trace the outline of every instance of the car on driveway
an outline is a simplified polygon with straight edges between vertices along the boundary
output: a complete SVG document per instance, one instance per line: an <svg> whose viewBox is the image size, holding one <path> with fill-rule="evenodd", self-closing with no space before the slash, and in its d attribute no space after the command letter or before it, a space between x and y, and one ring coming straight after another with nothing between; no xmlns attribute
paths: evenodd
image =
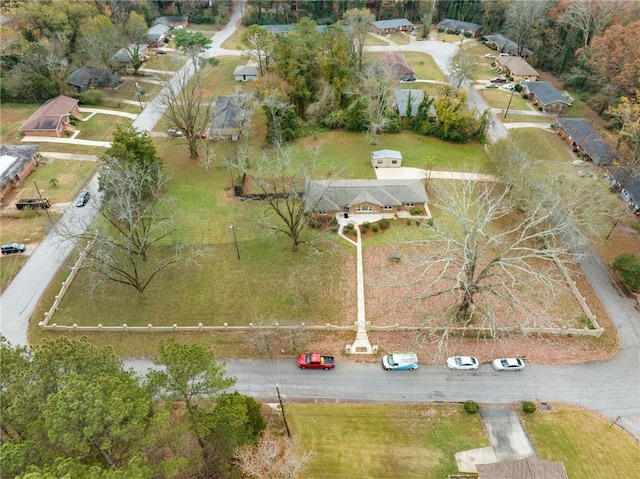
<svg viewBox="0 0 640 479"><path fill-rule="evenodd" d="M10 243L6 244L1 245L1 251L3 255L5 255L25 252L26 248L24 244L18 243Z"/></svg>
<svg viewBox="0 0 640 479"><path fill-rule="evenodd" d="M490 53L486 53L488 54L484 54L484 58L493 59L495 59L495 55L494 55Z"/></svg>
<svg viewBox="0 0 640 479"><path fill-rule="evenodd" d="M416 353L394 353L383 356L382 361L382 367L386 370L416 370L419 366L419 362Z"/></svg>
<svg viewBox="0 0 640 479"><path fill-rule="evenodd" d="M492 365L495 370L500 372L505 371L521 371L524 367L524 361L520 358L500 358L492 360Z"/></svg>
<svg viewBox="0 0 640 479"><path fill-rule="evenodd" d="M462 370L474 370L478 369L479 364L477 358L468 356L456 356L454 357L449 357L446 362L446 364L449 369Z"/></svg>
<svg viewBox="0 0 640 479"><path fill-rule="evenodd" d="M76 207L82 207L86 205L90 198L90 194L89 191L84 190L86 191L81 192L79 196L77 198L75 204Z"/></svg>
<svg viewBox="0 0 640 479"><path fill-rule="evenodd" d="M508 81L504 78L500 77L495 77L490 80L491 83L497 83L495 84L501 83L505 83Z"/></svg>
<svg viewBox="0 0 640 479"><path fill-rule="evenodd" d="M411 82L416 81L416 77L413 73L402 78L402 81L407 82Z"/></svg>
<svg viewBox="0 0 640 479"><path fill-rule="evenodd" d="M514 88L514 84L512 83L507 83L503 85L502 84L502 88L509 90L512 90Z"/></svg>
<svg viewBox="0 0 640 479"><path fill-rule="evenodd" d="M486 88L492 89L496 89L500 87L495 83L490 83L486 85Z"/></svg>

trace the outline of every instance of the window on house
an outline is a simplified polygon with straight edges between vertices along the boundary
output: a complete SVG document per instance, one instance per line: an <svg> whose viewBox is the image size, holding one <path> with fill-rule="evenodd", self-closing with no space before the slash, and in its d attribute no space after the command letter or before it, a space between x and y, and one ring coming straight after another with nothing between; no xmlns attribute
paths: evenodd
<svg viewBox="0 0 640 479"><path fill-rule="evenodd" d="M393 208L393 206L386 206L386 205L381 209L386 210L392 210Z"/></svg>
<svg viewBox="0 0 640 479"><path fill-rule="evenodd" d="M383 160L376 160L376 164L381 165L383 164Z"/></svg>
<svg viewBox="0 0 640 479"><path fill-rule="evenodd" d="M405 206L408 207L414 207L415 205L415 203L411 202L405 203Z"/></svg>
<svg viewBox="0 0 640 479"><path fill-rule="evenodd" d="M369 212L373 212L373 206L367 205L361 205L356 207L356 212L363 213Z"/></svg>
<svg viewBox="0 0 640 479"><path fill-rule="evenodd" d="M319 215L327 215L327 211L323 210L318 210L317 213Z"/></svg>
<svg viewBox="0 0 640 479"><path fill-rule="evenodd" d="M392 162L391 163L395 165L396 164L398 163L398 160L392 160Z"/></svg>

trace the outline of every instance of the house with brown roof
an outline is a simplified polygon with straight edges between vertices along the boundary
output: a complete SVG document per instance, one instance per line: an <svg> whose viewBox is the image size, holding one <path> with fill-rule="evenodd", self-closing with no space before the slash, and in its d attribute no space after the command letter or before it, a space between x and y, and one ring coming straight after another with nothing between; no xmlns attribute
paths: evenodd
<svg viewBox="0 0 640 479"><path fill-rule="evenodd" d="M40 145L4 145L0 146L0 200L4 200L6 194L14 188L18 188L23 186L26 179L35 168L40 157L39 150Z"/></svg>
<svg viewBox="0 0 640 479"><path fill-rule="evenodd" d="M530 81L539 81L539 73L522 58L515 56L498 56L495 60L497 68L504 74L510 75L515 82Z"/></svg>
<svg viewBox="0 0 640 479"><path fill-rule="evenodd" d="M406 60L402 54L394 53L385 53L379 57L379 62L382 68L390 72L394 78L401 80L407 80L411 79L415 80L415 72L413 68Z"/></svg>
<svg viewBox="0 0 640 479"><path fill-rule="evenodd" d="M25 136L35 136L60 137L63 135L65 128L69 123L72 115L79 118L82 117L78 106L79 100L61 95L46 102L34 113L27 120L19 129Z"/></svg>

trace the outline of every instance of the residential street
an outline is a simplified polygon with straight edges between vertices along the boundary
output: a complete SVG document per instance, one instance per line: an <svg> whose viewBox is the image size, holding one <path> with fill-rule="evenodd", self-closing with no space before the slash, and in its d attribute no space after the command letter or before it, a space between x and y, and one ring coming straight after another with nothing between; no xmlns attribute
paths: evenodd
<svg viewBox="0 0 640 479"><path fill-rule="evenodd" d="M227 371L238 379L236 387L240 392L271 401L275 400L276 384L286 399L364 402L420 402L465 401L469 399L488 404L505 404L523 400L564 402L580 405L602 414L612 421L619 417L619 425L640 439L640 316L632 300L622 295L614 286L602 261L591 255L580 265L620 333L622 351L610 361L567 366L552 366L529 364L522 373L496 373L485 363L475 372L450 371L442 365L422 365L418 371L384 372L379 364L345 361L339 363L334 371L301 371L293 360L228 360ZM84 230L97 215L95 194L85 208L70 207L54 229L36 249L25 265L0 297L0 331L13 345L28 345L27 330L30 318L40 298L74 246L66 237ZM432 55L439 67L446 73L449 56L458 49L456 45L434 41L416 41L406 46L369 47L366 51L420 51ZM207 58L228 53L219 47L233 32L240 21L243 2L237 2L230 23L215 36L212 47L202 55ZM151 131L164 112L159 94L133 122L139 130ZM508 131L497 118L488 132L493 141L507 136ZM153 364L147 359L127 359L124 364L144 373ZM482 111L488 107L474 87L468 87L470 103ZM191 75L194 67L189 61L171 81L176 81L179 75ZM93 177L90 187L92 193L97 191L97 177Z"/></svg>

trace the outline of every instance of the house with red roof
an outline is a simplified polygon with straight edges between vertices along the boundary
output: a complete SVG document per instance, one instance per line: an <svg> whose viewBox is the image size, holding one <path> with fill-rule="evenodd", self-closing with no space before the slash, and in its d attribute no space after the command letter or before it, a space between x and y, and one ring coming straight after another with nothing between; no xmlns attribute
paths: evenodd
<svg viewBox="0 0 640 479"><path fill-rule="evenodd" d="M63 135L65 128L69 123L72 115L81 119L81 115L78 104L80 102L76 99L61 95L46 102L34 113L33 113L19 129L25 136L35 136L60 137Z"/></svg>

